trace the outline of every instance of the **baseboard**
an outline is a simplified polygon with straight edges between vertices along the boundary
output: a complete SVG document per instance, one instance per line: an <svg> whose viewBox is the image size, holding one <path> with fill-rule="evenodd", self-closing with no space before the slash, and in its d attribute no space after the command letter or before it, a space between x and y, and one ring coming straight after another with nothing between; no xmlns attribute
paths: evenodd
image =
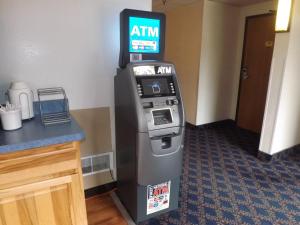
<svg viewBox="0 0 300 225"><path fill-rule="evenodd" d="M116 188L116 182L113 182L99 186L88 189L84 191L85 193L85 198L89 198L94 196L97 195L98 195L109 192Z"/></svg>
<svg viewBox="0 0 300 225"><path fill-rule="evenodd" d="M237 123L234 120L230 119L224 119L226 120L222 120L210 123L199 125L195 125L188 122L186 122L186 127L194 128L199 127L213 127L217 125L217 126L221 124L231 125L235 125Z"/></svg>
<svg viewBox="0 0 300 225"><path fill-rule="evenodd" d="M136 225L130 216L126 209L123 205L122 203L115 192L111 192L110 195L119 211L122 215L123 217L126 221L128 225Z"/></svg>
<svg viewBox="0 0 300 225"><path fill-rule="evenodd" d="M300 151L300 145L298 145L291 148L284 150L273 155L270 155L266 153L259 151L256 157L262 161L266 162L270 162L272 161L285 159L294 154L295 154Z"/></svg>
<svg viewBox="0 0 300 225"><path fill-rule="evenodd" d="M270 155L266 153L259 151L258 150L257 157L258 159L264 162L268 162L272 161L272 155Z"/></svg>

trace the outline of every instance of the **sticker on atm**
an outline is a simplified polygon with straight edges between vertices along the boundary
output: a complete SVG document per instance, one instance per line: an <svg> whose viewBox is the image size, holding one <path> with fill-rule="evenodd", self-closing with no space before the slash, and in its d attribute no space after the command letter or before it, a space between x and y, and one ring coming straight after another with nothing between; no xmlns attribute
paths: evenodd
<svg viewBox="0 0 300 225"><path fill-rule="evenodd" d="M148 185L147 188L147 215L158 212L165 209L169 208L170 194L171 181L169 181L167 182L155 185Z"/></svg>

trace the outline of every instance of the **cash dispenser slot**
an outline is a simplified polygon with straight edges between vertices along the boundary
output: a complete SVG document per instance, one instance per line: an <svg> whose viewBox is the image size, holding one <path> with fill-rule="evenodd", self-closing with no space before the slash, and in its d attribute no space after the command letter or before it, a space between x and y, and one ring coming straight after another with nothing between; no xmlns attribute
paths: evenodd
<svg viewBox="0 0 300 225"><path fill-rule="evenodd" d="M159 110L153 110L152 113L153 118L154 122L154 125L158 125L169 124L173 122L171 111L170 109L161 109Z"/></svg>
<svg viewBox="0 0 300 225"><path fill-rule="evenodd" d="M180 134L173 133L172 134L157 136L151 138L151 140L155 141L159 141L161 149L170 149L168 148L172 147L172 138L173 138L179 135Z"/></svg>
<svg viewBox="0 0 300 225"><path fill-rule="evenodd" d="M175 131L177 132L173 132L163 131L168 129L161 129L163 130L158 130L154 131L150 137L150 141L152 146L152 150L155 155L164 155L173 153L177 151L178 150L178 146L180 146L181 138L182 134L181 130Z"/></svg>
<svg viewBox="0 0 300 225"><path fill-rule="evenodd" d="M161 144L162 142L161 147L163 149L167 149L171 147L171 137L163 137L161 140Z"/></svg>

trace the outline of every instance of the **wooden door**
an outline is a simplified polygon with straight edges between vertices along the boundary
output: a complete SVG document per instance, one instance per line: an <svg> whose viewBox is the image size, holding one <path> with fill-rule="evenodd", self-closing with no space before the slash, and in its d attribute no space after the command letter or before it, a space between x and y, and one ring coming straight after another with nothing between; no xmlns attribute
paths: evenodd
<svg viewBox="0 0 300 225"><path fill-rule="evenodd" d="M0 192L0 225L79 225L86 224L85 214L85 209L80 206L83 199L83 194L80 194L80 183L79 175L72 175L43 181L25 185L2 190Z"/></svg>
<svg viewBox="0 0 300 225"><path fill-rule="evenodd" d="M267 93L270 70L272 58L275 36L275 14L267 14L265 15L254 16L246 18L246 24L244 42L244 47L242 64L241 75L237 113L237 125L242 128L253 131L260 134L262 126Z"/></svg>

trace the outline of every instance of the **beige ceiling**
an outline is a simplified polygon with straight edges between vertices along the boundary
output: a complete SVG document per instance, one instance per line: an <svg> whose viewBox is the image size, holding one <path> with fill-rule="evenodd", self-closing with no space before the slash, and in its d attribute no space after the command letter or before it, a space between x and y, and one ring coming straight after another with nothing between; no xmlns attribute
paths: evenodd
<svg viewBox="0 0 300 225"><path fill-rule="evenodd" d="M239 6L244 6L253 4L261 2L269 1L271 0L212 0L210 1L222 2L228 4ZM190 4L199 1L203 1L201 0L166 0L166 6L168 7L172 7L182 5ZM163 7L163 0L152 0L153 2L153 8L159 8Z"/></svg>
<svg viewBox="0 0 300 225"><path fill-rule="evenodd" d="M174 7L181 5L185 5L193 3L198 1L202 1L200 0L166 0L165 6L168 7L172 7L176 6ZM163 0L152 0L153 8L160 8L164 6L163 4Z"/></svg>

